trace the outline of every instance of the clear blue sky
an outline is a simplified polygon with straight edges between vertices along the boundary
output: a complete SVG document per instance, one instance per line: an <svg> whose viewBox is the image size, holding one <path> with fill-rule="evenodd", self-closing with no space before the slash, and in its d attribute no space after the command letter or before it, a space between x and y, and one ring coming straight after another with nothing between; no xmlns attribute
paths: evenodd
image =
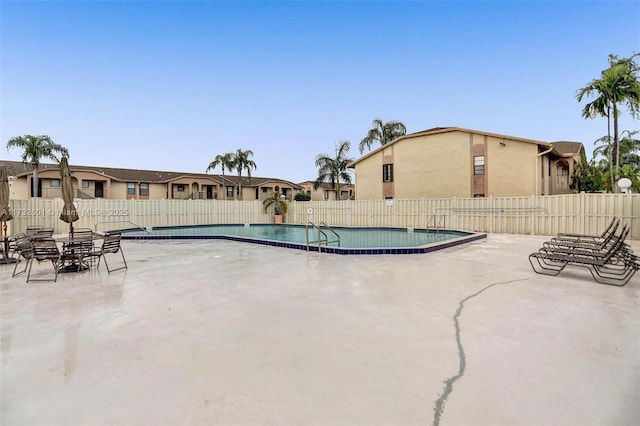
<svg viewBox="0 0 640 426"><path fill-rule="evenodd" d="M359 157L358 145L376 117L404 122L410 133L438 126L458 126L547 141L568 140L583 142L590 154L594 140L606 134L606 119L583 120L574 93L605 69L609 52L624 56L640 51L640 2L632 1L387 2L315 2L111 1L95 2L1 1L0 6L0 117L0 159L19 160L20 150L5 150L8 138L25 134L46 134L70 150L70 164L194 172L203 172L215 155L239 149L252 149L258 167L253 176L278 177L297 182L317 177L314 160L318 153L331 153L337 140L351 139L351 157ZM621 129L640 128L626 114L621 121Z"/></svg>

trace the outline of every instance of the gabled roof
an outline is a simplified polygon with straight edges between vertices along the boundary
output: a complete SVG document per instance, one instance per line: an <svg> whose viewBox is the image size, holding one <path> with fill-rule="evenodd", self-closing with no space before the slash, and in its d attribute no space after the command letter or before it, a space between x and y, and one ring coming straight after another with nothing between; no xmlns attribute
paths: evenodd
<svg viewBox="0 0 640 426"><path fill-rule="evenodd" d="M585 149L583 144L581 142L563 141L551 142L551 145L558 151L564 154L578 155L584 153Z"/></svg>
<svg viewBox="0 0 640 426"><path fill-rule="evenodd" d="M159 171L149 170L116 168L93 166L70 165L71 172L92 172L109 178L116 181L127 182L168 183L183 178L188 178L207 179L220 184L227 184L236 185L239 180L237 175L225 175L223 180L222 175L216 174ZM282 179L265 177L253 177L250 179L244 175L240 180L243 186L259 186L268 183L280 184L285 183L291 185L293 188L300 189L298 185ZM32 170L24 166L23 162L13 161L6 161L2 160L0 164L6 166L8 175L20 177L31 174ZM54 170L59 170L58 164L42 163L39 166L39 171Z"/></svg>
<svg viewBox="0 0 640 426"><path fill-rule="evenodd" d="M532 139L524 138L501 134L458 127L436 127L426 130L404 135L395 139L384 146L381 146L366 154L349 164L348 167L353 168L358 163L395 143L408 139L425 136L453 132L460 132L471 133L488 136L513 140L521 142L534 144L548 148L550 148L551 144L547 142Z"/></svg>

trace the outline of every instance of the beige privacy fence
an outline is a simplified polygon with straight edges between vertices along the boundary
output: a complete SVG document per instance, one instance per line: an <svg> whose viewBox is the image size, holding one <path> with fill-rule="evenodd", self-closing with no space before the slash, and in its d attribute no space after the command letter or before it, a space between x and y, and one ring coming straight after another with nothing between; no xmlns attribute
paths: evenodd
<svg viewBox="0 0 640 426"><path fill-rule="evenodd" d="M640 194L574 194L570 195L490 198L458 198L402 200L372 200L291 202L286 218L287 223L302 224L323 222L331 226L388 227L400 227L421 228L434 227L496 233L551 235L561 232L599 234L613 217L619 217L631 226L631 238L640 240ZM74 228L90 228L98 231L123 228L213 224L273 223L272 212L264 213L261 201L181 200L133 200L77 199L75 203L80 217L74 224ZM56 233L65 233L70 226L58 219L64 204L61 199L11 200L14 218L10 223L10 234L24 231L28 225L37 224L54 228Z"/></svg>

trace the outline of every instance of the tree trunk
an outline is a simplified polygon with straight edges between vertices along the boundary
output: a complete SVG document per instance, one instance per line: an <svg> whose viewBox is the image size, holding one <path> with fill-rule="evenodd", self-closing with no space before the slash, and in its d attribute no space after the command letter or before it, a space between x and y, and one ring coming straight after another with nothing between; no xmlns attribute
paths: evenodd
<svg viewBox="0 0 640 426"><path fill-rule="evenodd" d="M38 189L39 185L38 184L39 180L38 175L38 168L39 164L37 163L32 163L33 172L32 185L32 197L39 197L39 193Z"/></svg>
<svg viewBox="0 0 640 426"><path fill-rule="evenodd" d="M608 130L607 137L607 143L609 146L609 153L608 157L609 163L610 178L611 188L612 192L614 192L614 176L613 169L614 171L613 162L613 154L614 146L612 146L611 141L611 109L607 104L607 132Z"/></svg>
<svg viewBox="0 0 640 426"><path fill-rule="evenodd" d="M614 129L614 154L615 158L614 171L615 175L614 180L616 183L618 179L620 152L619 146L618 123L618 112L617 105L615 102L613 105Z"/></svg>

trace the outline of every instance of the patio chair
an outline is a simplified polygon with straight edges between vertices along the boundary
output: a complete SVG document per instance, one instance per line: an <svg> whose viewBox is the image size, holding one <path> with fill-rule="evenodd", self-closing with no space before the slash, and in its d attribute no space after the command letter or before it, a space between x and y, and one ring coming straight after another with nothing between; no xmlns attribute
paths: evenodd
<svg viewBox="0 0 640 426"><path fill-rule="evenodd" d="M122 269L128 269L125 257L121 245L121 233L112 233L110 234L105 234L102 246L88 254L89 257L98 257L98 262L97 266L99 269L100 260L104 259L105 266L107 269L108 273ZM117 268L111 269L109 268L106 254L116 254L120 252L124 265Z"/></svg>
<svg viewBox="0 0 640 426"><path fill-rule="evenodd" d="M569 240L576 239L591 240L595 240L604 239L609 233L614 233L620 222L620 218L614 217L604 231L599 235L588 235L573 233L560 233L553 239L565 239Z"/></svg>
<svg viewBox="0 0 640 426"><path fill-rule="evenodd" d="M56 282L61 262L61 254L54 239L50 238L44 238L42 239L38 239L31 242L33 253L28 261L27 282L34 281L51 281ZM53 279L31 279L30 277L34 260L35 260L39 263L44 262L51 262L55 274Z"/></svg>
<svg viewBox="0 0 640 426"><path fill-rule="evenodd" d="M83 264L85 256L90 262L94 259L88 255L94 250L93 231L89 228L81 228L74 230L73 234L69 233L69 237L74 239L73 240L63 244L63 249L64 261L70 260L78 263L79 267Z"/></svg>
<svg viewBox="0 0 640 426"><path fill-rule="evenodd" d="M575 234L559 234L548 241L547 244L570 245L596 245L605 243L615 235L620 224L620 220L618 218L614 218L606 229L598 236Z"/></svg>
<svg viewBox="0 0 640 426"><path fill-rule="evenodd" d="M603 238L579 239L571 239L573 240L551 238L552 239L543 243L543 248L556 251L579 250L586 250L607 251L608 248L617 241L616 231L618 224L616 224ZM626 223L622 228L621 233L622 235L628 227ZM630 247L624 242L623 247L628 249Z"/></svg>
<svg viewBox="0 0 640 426"><path fill-rule="evenodd" d="M621 234L612 238L612 244L602 249L569 248L565 247L543 247L538 251L529 255L529 261L535 273L556 276L568 265L587 267L595 281L602 284L624 286L640 268L640 261L626 245L625 240L629 232L629 228L625 226Z"/></svg>
<svg viewBox="0 0 640 426"><path fill-rule="evenodd" d="M15 264L13 272L12 277L14 277L23 273L26 272L29 262L33 255L33 250L31 241L26 234L18 234L14 236L11 254L11 259L15 259ZM23 259L25 262L24 268L21 272L17 272L18 266Z"/></svg>
<svg viewBox="0 0 640 426"><path fill-rule="evenodd" d="M30 225L26 227L25 233L26 235L31 236L36 234L39 230L43 229L43 226L41 225Z"/></svg>
<svg viewBox="0 0 640 426"><path fill-rule="evenodd" d="M52 237L54 232L54 228L42 228L37 230L33 233L29 235L30 239L35 240L51 238Z"/></svg>

